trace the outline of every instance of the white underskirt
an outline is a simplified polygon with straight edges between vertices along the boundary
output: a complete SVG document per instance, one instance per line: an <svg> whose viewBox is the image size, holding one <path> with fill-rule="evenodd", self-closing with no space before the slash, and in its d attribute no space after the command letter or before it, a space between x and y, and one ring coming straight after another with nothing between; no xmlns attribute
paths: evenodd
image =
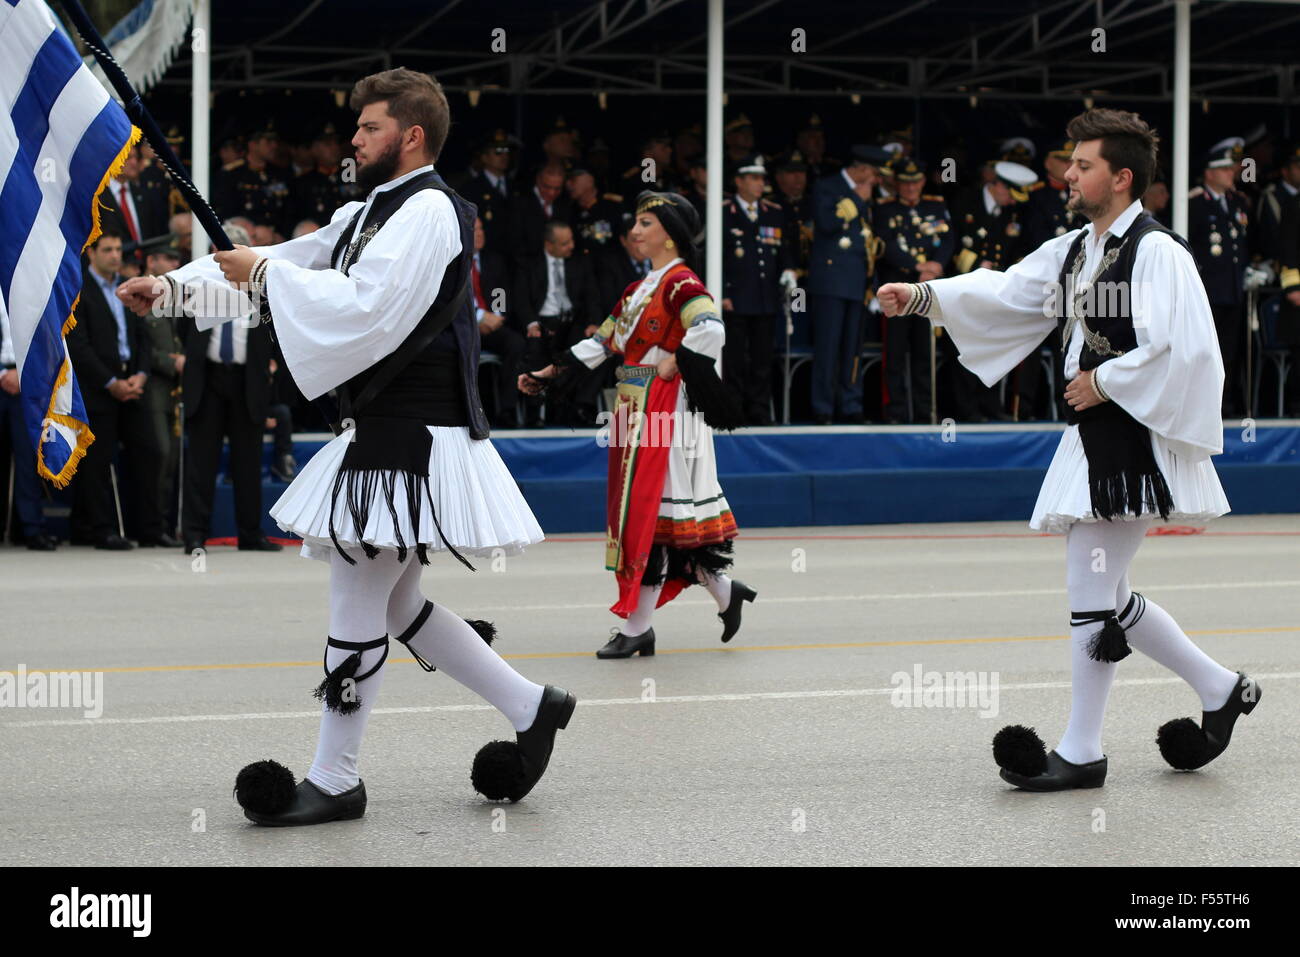
<svg viewBox="0 0 1300 957"><path fill-rule="evenodd" d="M1076 521L1100 521L1092 512L1088 481L1088 466L1077 424L1065 428L1040 490L1030 523L1032 529L1063 534ZM1202 523L1227 513L1230 508L1211 459L1207 457L1193 461L1174 453L1163 438L1152 432L1152 446L1156 462L1170 490L1173 504L1168 521L1186 524ZM1116 520L1136 518L1130 515Z"/></svg>
<svg viewBox="0 0 1300 957"><path fill-rule="evenodd" d="M490 440L471 440L467 427L429 427L432 440L429 469L429 492L441 531L457 550L468 556L514 555L545 537L516 483ZM355 431L350 429L324 446L309 460L269 512L279 527L304 539L302 557L328 560L334 548L330 535L330 503L335 478ZM339 540L353 558L362 559L361 541L382 549L398 547L392 515L383 500L371 503L365 529L359 534L353 527L343 492L335 508L335 530ZM417 542L427 544L429 552L446 550L426 500L421 511L419 535L413 535L406 503L405 477L398 477L394 502L408 548Z"/></svg>

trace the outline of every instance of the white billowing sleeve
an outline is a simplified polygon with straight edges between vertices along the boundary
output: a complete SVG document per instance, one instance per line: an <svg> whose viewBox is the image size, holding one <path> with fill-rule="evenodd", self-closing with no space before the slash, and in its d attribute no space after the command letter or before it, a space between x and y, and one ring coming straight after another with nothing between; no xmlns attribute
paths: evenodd
<svg viewBox="0 0 1300 957"><path fill-rule="evenodd" d="M1193 257L1169 236L1153 232L1142 239L1135 261L1130 301L1138 347L1103 363L1095 373L1104 392L1139 422L1170 442L1172 451L1193 461L1222 452L1223 427L1220 415L1224 370L1212 313Z"/></svg>
<svg viewBox="0 0 1300 957"><path fill-rule="evenodd" d="M272 259L267 268L266 287L276 338L295 382L306 398L314 399L391 354L419 323L436 297L446 270L461 252L459 222L449 197L439 190L424 190L409 198L372 238L346 275L334 268L303 267L283 258Z"/></svg>
<svg viewBox="0 0 1300 957"><path fill-rule="evenodd" d="M704 317L696 317L684 335L680 345L697 353L714 359L721 375L721 362L722 350L725 340L725 325L714 313Z"/></svg>
<svg viewBox="0 0 1300 957"><path fill-rule="evenodd" d="M978 268L962 275L927 282L935 298L928 315L934 324L944 326L959 351L960 362L991 387L1031 354L1057 326L1054 293L1065 257L1079 229L1050 240L1004 272Z"/></svg>
<svg viewBox="0 0 1300 957"><path fill-rule="evenodd" d="M573 345L570 350L575 357L590 369L594 369L603 363L611 354L596 335L581 340Z"/></svg>
<svg viewBox="0 0 1300 957"><path fill-rule="evenodd" d="M252 312L253 307L247 296L233 287L224 277L212 254L199 258L169 273L170 278L185 284L188 292L187 301L193 305L192 313L199 330L206 331L224 322L245 317ZM363 203L353 201L336 210L329 224L314 232L273 246L251 247L256 254L275 260L282 260L307 269L323 269L330 266L330 256L341 233Z"/></svg>

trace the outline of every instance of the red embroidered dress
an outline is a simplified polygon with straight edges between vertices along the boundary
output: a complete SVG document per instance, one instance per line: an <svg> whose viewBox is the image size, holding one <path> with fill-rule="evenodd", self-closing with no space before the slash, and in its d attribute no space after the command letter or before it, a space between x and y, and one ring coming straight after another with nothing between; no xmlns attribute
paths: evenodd
<svg viewBox="0 0 1300 957"><path fill-rule="evenodd" d="M619 587L619 600L610 610L624 618L636 608L640 584L654 553L656 563L665 552L669 570L657 604L665 604L693 581L693 564L725 564L738 528L718 482L711 430L699 415L689 412L681 375L667 381L657 376L657 363L683 346L720 363L725 331L710 294L695 273L678 258L627 287L614 309L594 335L571 348L574 356L593 369L612 354L621 354L625 361L618 371L618 402L610 417L606 567L615 572Z"/></svg>

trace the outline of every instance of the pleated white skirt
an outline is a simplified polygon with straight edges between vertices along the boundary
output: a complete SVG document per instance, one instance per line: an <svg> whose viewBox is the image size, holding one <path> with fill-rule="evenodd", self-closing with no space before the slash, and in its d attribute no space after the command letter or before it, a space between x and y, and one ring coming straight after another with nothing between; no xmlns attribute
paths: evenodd
<svg viewBox="0 0 1300 957"><path fill-rule="evenodd" d="M447 550L434 523L434 515L448 541L465 556L513 555L544 539L543 532L514 480L490 440L472 440L466 427L428 427L432 440L429 468L429 485L433 514L425 500L418 531L411 528L404 476L398 476L393 502L407 547L424 542L430 552ZM302 557L327 560L335 550L330 534L331 496L335 479L355 430L348 430L324 446L310 459L269 512L280 528L303 538ZM384 502L372 502L364 530L355 529L342 492L334 508L334 526L339 541L354 559L364 560L360 547L362 541L380 548L397 548L398 541L392 514Z"/></svg>
<svg viewBox="0 0 1300 957"><path fill-rule="evenodd" d="M1040 490L1030 523L1031 529L1062 534L1076 521L1100 521L1092 512L1088 481L1088 465L1077 425L1071 425L1065 429ZM1169 517L1170 522L1201 523L1227 513L1230 507L1210 457L1193 461L1174 453L1163 438L1152 432L1151 436L1155 460L1170 490L1173 504Z"/></svg>

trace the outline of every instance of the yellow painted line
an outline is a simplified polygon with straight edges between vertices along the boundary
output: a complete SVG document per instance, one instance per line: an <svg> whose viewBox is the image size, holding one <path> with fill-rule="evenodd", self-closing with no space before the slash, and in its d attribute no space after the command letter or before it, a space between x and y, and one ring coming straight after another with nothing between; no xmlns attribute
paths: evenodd
<svg viewBox="0 0 1300 957"><path fill-rule="evenodd" d="M742 646L723 646L700 648L657 649L657 654L700 654L778 651L835 650L886 647L1023 642L1067 640L1066 635L1031 635L1027 636L997 636L941 639ZM27 675L51 672L74 672L133 673L309 667L321 667L321 660L295 661L85 668L25 669ZM1190 636L1272 634L1300 632L1300 626L1280 626L1276 627L1198 630L1186 632ZM594 651L581 652L529 653L502 655L505 660L561 659L582 659L594 657ZM414 663L415 659L390 657L388 661L398 663ZM15 674L7 670L0 670L0 674Z"/></svg>

